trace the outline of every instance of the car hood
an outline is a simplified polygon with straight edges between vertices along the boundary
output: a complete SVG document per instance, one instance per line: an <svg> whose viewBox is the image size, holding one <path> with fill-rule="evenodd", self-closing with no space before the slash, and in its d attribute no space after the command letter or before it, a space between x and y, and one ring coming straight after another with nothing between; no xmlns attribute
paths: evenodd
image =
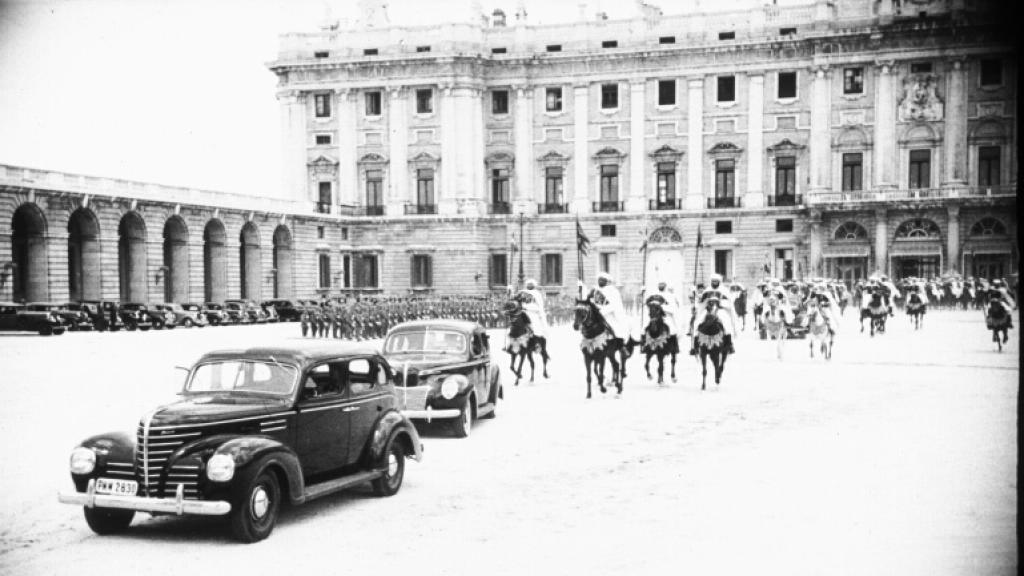
<svg viewBox="0 0 1024 576"><path fill-rule="evenodd" d="M157 408L152 417L151 426L167 426L191 424L216 423L262 416L277 413L289 407L290 403L283 399L223 394L205 394L188 396L176 402Z"/></svg>

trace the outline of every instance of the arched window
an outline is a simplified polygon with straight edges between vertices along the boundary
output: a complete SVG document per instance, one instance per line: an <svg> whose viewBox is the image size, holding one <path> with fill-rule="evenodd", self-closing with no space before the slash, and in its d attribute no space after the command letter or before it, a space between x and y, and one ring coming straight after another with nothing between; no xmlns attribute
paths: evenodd
<svg viewBox="0 0 1024 576"><path fill-rule="evenodd" d="M852 221L848 221L837 228L834 235L834 240L867 240L867 231L863 226L856 222Z"/></svg>
<svg viewBox="0 0 1024 576"><path fill-rule="evenodd" d="M681 243L682 239L680 233L672 227L661 227L650 234L649 243L653 244L664 243Z"/></svg>
<svg viewBox="0 0 1024 576"><path fill-rule="evenodd" d="M975 223L970 229L969 236L973 237L980 236L1007 235L1007 231L1006 226L998 219L991 217L984 217Z"/></svg>
<svg viewBox="0 0 1024 576"><path fill-rule="evenodd" d="M926 219L914 219L903 222L896 230L895 238L900 239L913 239L917 240L924 239L938 239L941 235L939 227L933 221Z"/></svg>

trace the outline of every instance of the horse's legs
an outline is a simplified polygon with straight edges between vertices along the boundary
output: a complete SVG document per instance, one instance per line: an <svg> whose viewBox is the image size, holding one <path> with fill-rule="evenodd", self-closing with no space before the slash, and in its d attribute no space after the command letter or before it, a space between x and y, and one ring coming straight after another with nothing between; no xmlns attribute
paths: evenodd
<svg viewBox="0 0 1024 576"><path fill-rule="evenodd" d="M515 370L516 377L516 381L515 385L518 386L519 382L522 377L523 367L523 363L525 359L528 352L526 348L522 348L518 354L518 359L519 361L517 370Z"/></svg>
<svg viewBox="0 0 1024 576"><path fill-rule="evenodd" d="M665 354L661 352L658 356L658 384L663 386L664 382L664 374Z"/></svg>
<svg viewBox="0 0 1024 576"><path fill-rule="evenodd" d="M644 364L646 375L648 380L651 380L652 378L649 365L654 352L649 351L644 353L646 357L645 362L645 366Z"/></svg>
<svg viewBox="0 0 1024 576"><path fill-rule="evenodd" d="M616 359L616 351L612 350L607 356L608 361L610 364L612 371L610 385L614 385L617 389L617 393L621 394L622 390L622 386L621 366L619 360Z"/></svg>
<svg viewBox="0 0 1024 576"><path fill-rule="evenodd" d="M728 351L722 351L720 357L716 361L715 365L716 369L716 385L720 384L721 377L724 371L724 366L728 355Z"/></svg>
<svg viewBox="0 0 1024 576"><path fill-rule="evenodd" d="M607 391L604 385L605 357L604 352L596 352L594 356L595 370L600 391L604 394Z"/></svg>
<svg viewBox="0 0 1024 576"><path fill-rule="evenodd" d="M674 384L677 381L675 368L676 368L677 357L677 353L671 353L671 378Z"/></svg>
<svg viewBox="0 0 1024 576"><path fill-rule="evenodd" d="M815 342L813 338L810 338L809 346L810 350L810 356L813 360L814 356L814 346Z"/></svg>
<svg viewBox="0 0 1024 576"><path fill-rule="evenodd" d="M547 370L547 365L549 358L548 354L546 350L546 338L542 337L539 340L540 346L541 356L543 363L543 375L545 379L549 378Z"/></svg>
<svg viewBox="0 0 1024 576"><path fill-rule="evenodd" d="M701 390L706 390L706 378L707 372L706 363L708 354L707 350L702 348L700 351L700 356L702 368L702 385Z"/></svg>
<svg viewBox="0 0 1024 576"><path fill-rule="evenodd" d="M584 358L586 371L587 393L587 399L590 399L592 396L591 383L592 385L592 373L591 375L592 361L590 356L584 351Z"/></svg>

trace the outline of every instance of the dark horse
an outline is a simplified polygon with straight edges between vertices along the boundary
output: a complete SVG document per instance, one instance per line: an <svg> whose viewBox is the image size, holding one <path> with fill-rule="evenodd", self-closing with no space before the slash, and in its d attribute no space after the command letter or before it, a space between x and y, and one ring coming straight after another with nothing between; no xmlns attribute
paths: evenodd
<svg viewBox="0 0 1024 576"><path fill-rule="evenodd" d="M612 371L610 384L617 388L617 392L621 395L625 373L625 364L628 357L627 345L621 338L615 337L592 299L595 295L599 297L600 293L592 290L588 298L583 300L577 299L574 314L573 328L581 332L582 340L580 346L583 353L587 377L587 399L591 398L592 371L596 375L601 393L607 392L604 382L605 359L611 364Z"/></svg>
<svg viewBox="0 0 1024 576"><path fill-rule="evenodd" d="M1012 326L1012 318L1004 302L998 297L992 297L986 311L986 327L992 331L992 337L1000 352L1002 351L1002 345L1008 341L1008 331ZM1002 332L1002 339L998 336Z"/></svg>
<svg viewBox="0 0 1024 576"><path fill-rule="evenodd" d="M870 319L870 334L873 338L876 332L884 333L887 316L890 314L890 309L885 305L881 291L875 291L867 298L866 303L861 310L860 316L861 332L864 332L863 319Z"/></svg>
<svg viewBox="0 0 1024 576"><path fill-rule="evenodd" d="M646 355L645 368L648 380L652 379L649 365L652 357L656 355L658 362L658 385L664 385L664 360L667 355L671 355L671 380L676 383L675 369L679 348L677 335L671 334L669 327L665 320L666 315L663 307L666 302L661 295L651 295L646 302L648 309L650 320L644 330L642 337L641 350Z"/></svg>
<svg viewBox="0 0 1024 576"><path fill-rule="evenodd" d="M923 318L926 312L927 306L919 292L915 291L909 294L907 298L907 304L906 309L907 313L910 317L915 330L920 329L923 323Z"/></svg>
<svg viewBox="0 0 1024 576"><path fill-rule="evenodd" d="M510 369L516 376L515 384L517 387L522 376L523 359L528 359L531 370L530 382L534 382L535 366L533 355L534 351L539 351L543 364L543 372L544 378L548 378L547 367L549 356L546 350L546 337L535 335L529 317L518 298L514 298L504 305L503 310L509 321L508 343L506 349L510 356ZM516 363L517 357L519 361L517 368Z"/></svg>
<svg viewBox="0 0 1024 576"><path fill-rule="evenodd" d="M720 384L721 378L728 352L724 342L725 331L724 326L718 317L719 301L713 297L705 301L706 311L704 318L696 328L696 334L695 339L702 366L702 390L706 390L706 383L707 369L706 364L708 356L711 357L715 373L715 384Z"/></svg>

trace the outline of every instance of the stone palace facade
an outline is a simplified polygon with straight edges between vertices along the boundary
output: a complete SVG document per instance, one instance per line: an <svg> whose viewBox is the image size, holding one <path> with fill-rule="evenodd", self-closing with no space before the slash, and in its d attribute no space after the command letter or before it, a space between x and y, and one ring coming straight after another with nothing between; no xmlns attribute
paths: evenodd
<svg viewBox="0 0 1024 576"><path fill-rule="evenodd" d="M961 0L816 0L795 7L749 2L743 11L666 15L640 1L631 20L594 18L563 25L532 25L524 12L430 27L382 26L369 1L357 28L328 24L316 32L283 35L278 59L268 66L278 76L286 178L275 198L253 197L0 166L0 300L100 298L149 301L187 301L377 293L481 294L532 276L549 292L573 293L578 276L576 221L592 244L582 263L585 281L606 269L629 296L661 279L681 291L714 273L749 284L769 274L783 279L824 276L853 281L879 271L895 277L943 275L1006 277L1017 273L1017 63L1013 37L987 3Z"/></svg>

